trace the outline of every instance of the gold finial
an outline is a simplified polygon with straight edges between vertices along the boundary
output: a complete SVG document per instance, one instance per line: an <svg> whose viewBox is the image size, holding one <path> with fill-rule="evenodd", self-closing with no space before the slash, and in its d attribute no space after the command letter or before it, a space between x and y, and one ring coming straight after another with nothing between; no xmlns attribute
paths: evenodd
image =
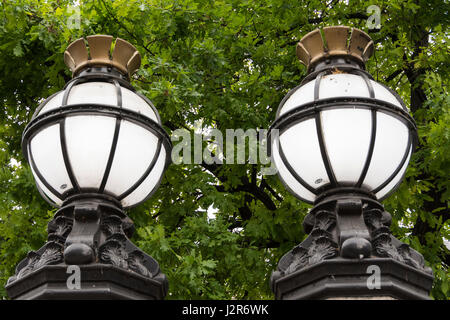
<svg viewBox="0 0 450 320"><path fill-rule="evenodd" d="M89 54L83 37L73 42L69 45L64 53L64 58L65 64L69 67L75 77L83 68L97 66L109 66L114 67L129 77L140 67L141 59L140 54L136 48L128 42L118 37L115 42L114 49L110 57L111 46L113 41L113 37L108 35L94 35L86 37L89 48Z"/></svg>
<svg viewBox="0 0 450 320"><path fill-rule="evenodd" d="M373 42L368 34L356 28L351 29L346 26L334 26L323 28L323 40L319 28L305 35L298 44L296 49L297 55L301 62L310 70L314 65L323 60L332 56L350 56L355 58L363 64L369 59L373 52ZM348 42L349 36L350 32L350 39Z"/></svg>

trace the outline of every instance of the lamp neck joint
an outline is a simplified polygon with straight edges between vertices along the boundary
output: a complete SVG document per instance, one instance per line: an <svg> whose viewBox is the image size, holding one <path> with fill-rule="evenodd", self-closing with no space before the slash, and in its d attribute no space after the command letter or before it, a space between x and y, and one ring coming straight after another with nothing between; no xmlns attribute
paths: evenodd
<svg viewBox="0 0 450 320"><path fill-rule="evenodd" d="M80 70L73 79L66 83L65 88L71 83L75 81L78 84L88 82L112 82L117 81L120 85L134 91L136 90L131 86L129 77L121 72L116 68L109 66L89 66Z"/></svg>

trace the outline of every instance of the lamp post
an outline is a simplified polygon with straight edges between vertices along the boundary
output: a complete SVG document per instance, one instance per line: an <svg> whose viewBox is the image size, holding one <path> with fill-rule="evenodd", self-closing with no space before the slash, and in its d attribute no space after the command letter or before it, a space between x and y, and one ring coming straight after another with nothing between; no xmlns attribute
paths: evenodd
<svg viewBox="0 0 450 320"><path fill-rule="evenodd" d="M26 258L18 264L15 275L9 279L6 289L11 299L106 299L111 298L130 299L162 299L167 293L168 284L165 275L161 273L157 262L139 249L128 239L133 234L133 223L123 211L144 201L155 191L170 160L171 143L169 137L162 127L157 110L147 98L135 91L129 81L133 72L139 68L141 60L139 52L129 43L117 37L112 52L113 36L96 35L87 37L88 48L83 37L70 44L64 54L65 63L73 73L73 79L68 82L63 90L51 96L38 107L23 134L22 141L23 154L30 165L39 192L50 203L60 208L48 226L48 242L36 252L30 252ZM79 279L69 279L68 266L78 265Z"/></svg>
<svg viewBox="0 0 450 320"><path fill-rule="evenodd" d="M283 184L298 198L314 205L303 222L304 229L309 235L307 239L283 256L271 277L271 286L277 299L333 299L362 297L378 299L427 299L433 281L432 270L425 266L423 256L391 235L390 230L391 217L379 202L384 199L400 185L417 140L416 126L405 105L395 92L374 80L365 70L365 63L373 51L373 42L367 34L358 29L340 26L314 30L303 37L297 46L297 56L308 69L308 74L300 85L289 92L280 104L275 121L270 129L271 143L271 155Z"/></svg>

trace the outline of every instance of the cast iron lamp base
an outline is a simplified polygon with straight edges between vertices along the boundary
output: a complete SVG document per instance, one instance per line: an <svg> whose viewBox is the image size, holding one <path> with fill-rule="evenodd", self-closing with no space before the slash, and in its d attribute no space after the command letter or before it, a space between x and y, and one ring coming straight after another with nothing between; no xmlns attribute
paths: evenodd
<svg viewBox="0 0 450 320"><path fill-rule="evenodd" d="M328 191L318 198L314 207L306 217L303 223L305 232L309 233L307 239L287 253L280 259L277 270L273 272L270 284L276 299L340 299L344 298L387 299L428 299L433 281L432 270L426 266L422 255L397 239L390 233L391 216L376 199L373 195L362 190L350 188L341 188Z"/></svg>
<svg viewBox="0 0 450 320"><path fill-rule="evenodd" d="M168 287L168 282L165 275L161 273L157 262L134 245L128 238L132 236L134 229L133 223L122 210L120 203L113 198L105 195L92 194L70 197L57 212L54 218L48 225L48 242L36 252L30 252L27 257L18 264L15 275L9 279L6 288L8 294L11 299L163 299L167 293ZM67 268L73 265L79 266L80 288L73 288L68 285L68 279L71 275Z"/></svg>

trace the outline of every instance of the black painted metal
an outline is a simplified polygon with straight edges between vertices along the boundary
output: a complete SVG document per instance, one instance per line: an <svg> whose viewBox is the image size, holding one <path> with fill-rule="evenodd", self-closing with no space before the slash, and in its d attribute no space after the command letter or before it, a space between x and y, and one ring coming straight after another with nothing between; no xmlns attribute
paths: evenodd
<svg viewBox="0 0 450 320"><path fill-rule="evenodd" d="M65 130L65 117L59 121L60 135L60 139L62 155L64 160L66 170L72 185L77 192L81 191L79 185L73 171L68 154L67 149ZM71 82L67 87L63 95L62 102L60 109L67 105L68 101L69 95L73 87L78 83L79 79L75 79L75 81Z"/></svg>
<svg viewBox="0 0 450 320"><path fill-rule="evenodd" d="M394 95L396 99L400 104L405 111L407 112L409 111L406 105L397 92L391 89L391 88L380 82L377 82L378 84L382 86L390 92L390 93Z"/></svg>
<svg viewBox="0 0 450 320"><path fill-rule="evenodd" d="M409 137L408 146L412 145L413 149L418 141L415 122L409 114L401 108L388 102L372 98L350 97L339 97L337 98L329 98L311 102L297 107L285 113L275 120L270 129L268 135L268 140L271 141L271 137L274 129L279 130L279 137L292 126L300 122L311 118L315 118L318 137L321 133L318 124L320 124L320 111L325 110L344 108L358 108L371 110L372 123L371 142L369 146L369 150L364 167L362 171L358 182L353 187L361 187L370 165L370 160L372 156L376 137L376 112L382 112L401 120L409 129ZM337 183L330 179L330 183L315 190L313 193L317 194L324 191L338 187ZM298 182L306 187L305 182L296 174L293 169L289 169L289 162L283 159L285 165ZM326 152L322 148L326 147L321 145L322 158L325 159ZM395 171L397 174L404 162L403 160L401 164ZM390 182L395 176L389 178ZM405 155L405 160L408 154Z"/></svg>
<svg viewBox="0 0 450 320"><path fill-rule="evenodd" d="M321 74L322 76L331 74L337 70L342 71L349 74L362 75L367 79L373 80L373 77L366 71L348 64L331 64L327 67L307 75L301 82L301 84L295 87L288 92L283 98L278 107L276 114L276 119L280 117L280 113L285 103L299 88L303 86L307 83L314 80ZM395 91L380 83L384 87L394 94L406 111L408 111L404 103ZM320 84L315 83L315 86Z"/></svg>
<svg viewBox="0 0 450 320"><path fill-rule="evenodd" d="M334 189L323 193L317 199L314 206L305 218L304 229L309 235L304 241L285 254L280 260L276 271L273 272L270 283L276 299L322 299L348 297L376 297L380 299L428 299L433 279L432 269L426 266L423 256L394 237L390 232L391 216L376 199L374 194L361 189L347 187ZM368 266L376 266L380 267L381 288L374 290L367 285L369 278L372 274L368 272Z"/></svg>
<svg viewBox="0 0 450 320"><path fill-rule="evenodd" d="M272 143L276 143L279 151L278 153L282 159L281 160L285 165L287 169L290 173L294 172L295 173L294 178L298 181L295 177L295 175L297 175L293 169L287 161L279 140L279 136L275 133L278 131L272 131L272 136L271 134L270 140L268 144L268 153L270 156L272 147ZM281 175L279 175L279 177L282 182L288 190L290 193L295 194L297 193L292 189L288 183L286 183ZM313 191L315 189L309 186L305 181L303 185L301 182L300 182L298 183L302 184L305 188L312 188ZM309 201L305 199L298 195L297 196L298 198L303 201L307 202ZM304 180L300 177L299 176L300 181ZM284 161L283 159L284 156Z"/></svg>
<svg viewBox="0 0 450 320"><path fill-rule="evenodd" d="M123 210L121 203L113 196L108 195L104 193L97 193L94 191L90 192L86 192L79 194L75 194L66 198L63 203L61 207L74 206L74 205L83 201L92 201L100 203L104 206L112 206L119 210Z"/></svg>
<svg viewBox="0 0 450 320"><path fill-rule="evenodd" d="M372 109L371 114L371 135L368 152L367 154L365 163L359 179L355 186L359 188L362 186L370 165L372 157L376 139L377 125L377 113L375 109ZM370 79L368 78L367 73L360 71L356 71L364 80L368 88L370 98L374 99L375 97L374 89Z"/></svg>
<svg viewBox="0 0 450 320"><path fill-rule="evenodd" d="M362 77L368 89L370 99L371 98L375 98L375 95L373 86L366 72L362 72L361 70L356 70L355 72Z"/></svg>
<svg viewBox="0 0 450 320"><path fill-rule="evenodd" d="M281 159L283 163L286 167L291 175L304 187L311 192L315 194L317 194L317 190L310 185L300 177L296 171L292 167L286 157L282 146L281 143L278 138L277 140L279 153Z"/></svg>
<svg viewBox="0 0 450 320"><path fill-rule="evenodd" d="M157 147L156 151L151 162L150 163L148 167L141 177L137 180L135 184L126 191L119 196L118 197L119 200L122 200L129 195L140 186L142 182L146 179L154 167L156 163L159 158L161 153L162 139L158 137Z"/></svg>
<svg viewBox="0 0 450 320"><path fill-rule="evenodd" d="M141 126L154 133L158 138L158 152L149 167L151 169L154 165L161 152L161 145L165 146L166 154L166 167L170 162L170 158L171 142L169 136L159 124L151 119L133 111L125 109L120 109L115 106L88 104L80 104L76 105L72 105L50 111L38 116L29 123L26 128L23 136L22 143L23 148L25 148L34 135L45 127L50 126L56 123L64 121L67 115L81 114L85 115L89 114L94 115L110 116L119 119L130 121ZM88 191L82 188L75 188L75 191L71 190L67 190L62 196L66 196L74 193L80 193ZM129 190L124 193L129 194L128 191L136 187L134 184ZM144 179L149 173L148 168ZM62 125L62 131L65 125ZM95 190L97 192L104 190ZM143 181L142 177L139 181Z"/></svg>
<svg viewBox="0 0 450 320"><path fill-rule="evenodd" d="M349 102L348 107L352 107L367 108L371 110L372 126L370 142L364 166L359 179L355 186L359 188L362 186L370 165L376 140L377 111L384 112L401 120L414 132L416 131L415 122L409 115L406 107L398 95L388 87L383 86L393 93L402 106L402 108L384 101L376 99L374 89L371 81L373 78L364 70L351 64L343 64L340 57L335 61L326 63L320 68L302 81L302 84L291 90L282 100L277 111L277 118L270 130L275 128L280 130L280 135L292 125L313 116L315 119L320 148L325 168L331 182L325 189L336 187L337 183L329 159L323 139L320 115L320 111L326 108L334 108L345 107L341 102L345 101ZM321 78L325 75L333 73L336 69L360 76L362 77L366 84L369 94L369 98L354 97L340 98L332 98L319 100L319 93ZM315 79L314 90L314 102L299 106L280 116L280 111L289 97L303 85L312 79ZM290 165L286 162L286 166L295 179L301 184L311 191L303 180L295 173ZM417 136L412 132L413 138L413 144L417 144ZM269 148L269 155L271 152L271 148ZM313 193L317 194L317 189ZM269 130L269 139L271 134ZM401 167L395 171L401 170Z"/></svg>
<svg viewBox="0 0 450 320"><path fill-rule="evenodd" d="M113 139L112 142L110 152L104 174L99 189L99 193L103 193L107 182L114 158L115 153L118 139L120 131L121 119L120 117L117 117L116 120Z"/></svg>
<svg viewBox="0 0 450 320"><path fill-rule="evenodd" d="M120 204L116 199L103 194L85 194L74 196L66 200L48 226L49 235L47 243L41 248L35 252L30 252L27 257L18 264L15 275L9 279L6 288L8 294L11 299L136 299L163 299L167 293L168 285L166 276L162 273L156 260L144 253L129 240L134 230L133 223L124 213ZM80 266L80 288L75 290L68 288L68 266Z"/></svg>
<svg viewBox="0 0 450 320"><path fill-rule="evenodd" d="M301 86L313 80L321 73L325 73L325 75L331 74L337 70L350 74L355 74L359 75L362 73L366 74L368 78L373 80L373 77L366 71L352 65L351 65L343 63L341 64L331 64L329 65L325 68L315 71L305 76L301 82L300 86Z"/></svg>
<svg viewBox="0 0 450 320"><path fill-rule="evenodd" d="M62 194L52 187L44 178L35 163L32 152L31 147L31 145L29 145L29 161L30 165L33 169L33 170L39 179L50 192L54 195L60 199L63 199ZM41 189L37 183L36 184L36 185L41 194L41 195L45 195L45 192ZM48 196L45 196L46 199L49 200Z"/></svg>
<svg viewBox="0 0 450 320"><path fill-rule="evenodd" d="M327 151L324 140L323 133L321 117L321 113L317 110L315 114L315 119L316 129L319 145L323 163L325 168L331 185L335 186L339 185L333 171Z"/></svg>
<svg viewBox="0 0 450 320"><path fill-rule="evenodd" d="M308 75L318 75L316 74L325 70L340 68L348 68L354 70L360 70L365 71L365 64L360 60L350 55L346 54L344 55L335 55L324 57L318 61L308 67Z"/></svg>
<svg viewBox="0 0 450 320"><path fill-rule="evenodd" d="M33 115L22 136L22 151L40 181L50 193L62 201L62 205L48 227L49 234L47 243L37 251L33 251L17 265L16 274L8 280L6 290L11 299L163 299L167 293L168 283L165 275L161 273L157 261L140 250L129 240L134 230L133 222L126 216L120 200L139 186L150 173L164 148L165 154L165 167L170 163L171 140L160 124L161 120L155 107L146 97L139 93L130 85L128 76L111 67L88 67L66 84L61 105L57 108L40 114L45 105L60 92L54 94L40 105ZM73 172L67 150L65 131L66 117L75 115L94 115L115 118L115 128L107 163L99 188L80 188ZM129 121L153 133L158 139L157 150L144 175L118 199L117 195L110 194L104 190L107 183L117 146L122 121ZM61 194L46 181L35 164L30 142L37 133L52 125L59 125L61 148L64 163L73 187ZM117 105L85 104L68 104L71 89L80 84L94 81L113 83L116 89ZM136 112L122 108L122 88L127 88L146 101L149 107L154 111L157 121ZM81 266L82 288L75 290L68 288L68 267ZM39 192L49 203L53 202L37 183ZM161 177L155 187L160 183Z"/></svg>
<svg viewBox="0 0 450 320"><path fill-rule="evenodd" d="M64 162L67 173L71 182L73 188L74 188L75 192L80 192L81 189L75 176L70 161L67 149L65 129L65 124L66 118L62 118L59 122L60 133L60 137L61 149Z"/></svg>
<svg viewBox="0 0 450 320"><path fill-rule="evenodd" d="M67 279L75 274L70 274L67 265L48 265L35 271L36 272L8 286L7 292L10 299L15 300L161 300L165 297L167 288L162 283L160 279L147 278L135 273L131 273L126 270L110 265L98 263L94 264L80 265L80 273L83 279L81 289L67 290Z"/></svg>
<svg viewBox="0 0 450 320"><path fill-rule="evenodd" d="M38 116L29 123L26 128L22 140L22 147L25 148L29 140L33 137L36 132L45 127L53 124L64 118L68 115L82 114L85 115L95 115L108 116L116 118L121 116L125 120L135 123L151 131L156 135L162 137L164 144L169 150L171 146L170 138L163 128L155 121L134 111L126 109L119 109L115 106L95 104L75 104L59 109L55 109Z"/></svg>
<svg viewBox="0 0 450 320"><path fill-rule="evenodd" d="M42 102L36 109L32 116L32 119L34 119L40 112L50 100L52 100L56 95L60 93L60 91L53 94Z"/></svg>
<svg viewBox="0 0 450 320"><path fill-rule="evenodd" d="M26 144L33 136L36 132L45 127L53 124L69 115L81 114L86 115L95 115L108 116L116 118L122 116L124 120L130 121L143 127L151 131L158 136L161 136L166 146L170 149L171 145L170 138L163 128L155 121L139 113L126 109L120 109L112 105L90 104L74 104L63 108L62 108L49 111L37 117L30 122L25 129L22 141L22 147L24 152L27 144Z"/></svg>
<svg viewBox="0 0 450 320"><path fill-rule="evenodd" d="M367 174L371 161L373 154L374 146L375 146L377 127L377 114L376 110L372 109L371 114L371 127L372 125L371 131L371 135L369 147L364 166L359 179L355 186L359 188L361 187L364 180Z"/></svg>
<svg viewBox="0 0 450 320"><path fill-rule="evenodd" d="M371 124L372 126L371 131L371 135L369 147L364 166L359 179L357 183L356 182L356 187L361 187L364 180L368 171L371 161L375 144L376 139L377 125L377 112L372 108L371 115ZM370 98L375 98L374 88L371 82L366 73L361 71L356 71L364 80L368 88Z"/></svg>
<svg viewBox="0 0 450 320"><path fill-rule="evenodd" d="M362 199L366 202L369 202L370 204L379 208L382 208L382 206L377 200L375 194L371 192L364 189L350 186L343 186L335 188L330 188L320 193L320 195L315 199L314 206L318 207L327 204L329 204L342 198L357 199Z"/></svg>
<svg viewBox="0 0 450 320"><path fill-rule="evenodd" d="M162 123L162 121L158 112L156 108L152 102L144 95L136 91L133 92L147 102L147 104L151 107L155 114L157 118L158 122L158 123Z"/></svg>
<svg viewBox="0 0 450 320"><path fill-rule="evenodd" d="M378 112L383 112L400 120L412 131L416 132L416 127L414 119L406 112L397 106L385 101L371 98L355 97L339 97L335 98L330 98L322 99L301 105L285 113L274 121L269 131L268 136L270 136L272 129L280 129L280 135L287 129L299 121L314 117L316 112L324 109L355 108L374 110ZM413 134L413 142L417 144L417 135Z"/></svg>
<svg viewBox="0 0 450 320"><path fill-rule="evenodd" d="M105 187L107 182L114 158L115 153L120 130L121 121L123 120L121 115L116 118L114 134L109 155L106 168L99 188L99 193L103 193ZM122 94L121 87L117 80L113 80L116 88L117 100L117 107L122 110Z"/></svg>
<svg viewBox="0 0 450 320"><path fill-rule="evenodd" d="M354 198L338 199L335 205L336 223L339 234L338 244L340 248L340 255L345 258L355 258L360 259L369 257L372 250L372 246L370 242L371 239L369 231L365 223L363 213L363 202L360 198Z"/></svg>
<svg viewBox="0 0 450 320"><path fill-rule="evenodd" d="M65 106L69 103L68 102L69 95L73 87L79 83L80 83L81 78L76 78L71 81L66 85L62 100L61 107Z"/></svg>
<svg viewBox="0 0 450 320"><path fill-rule="evenodd" d="M64 88L66 88L71 85L72 82L77 82L78 84L87 82L91 82L96 81L113 83L115 81L119 82L121 86L126 88L132 91L135 91L134 87L130 84L128 77L124 75L117 69L113 67L97 66L99 67L89 67L80 72L78 75L71 80L67 82Z"/></svg>
<svg viewBox="0 0 450 320"><path fill-rule="evenodd" d="M317 75L317 76L314 83L314 101L318 101L319 99L320 90L320 86L322 78L326 73L324 72L322 72Z"/></svg>
<svg viewBox="0 0 450 320"><path fill-rule="evenodd" d="M433 282L433 276L390 258L378 258L352 259L339 258L327 260L272 281L271 286L277 300L322 300L326 299L391 300L431 300L429 295ZM382 281L380 288L369 288L367 284L371 282L369 277L374 276L374 271L370 272L375 266L379 268Z"/></svg>
<svg viewBox="0 0 450 320"><path fill-rule="evenodd" d="M301 87L305 84L302 83L301 84L295 87L288 92L283 98L278 107L276 114L276 118L279 118L282 107L285 103L292 95L294 93Z"/></svg>
<svg viewBox="0 0 450 320"><path fill-rule="evenodd" d="M155 134L158 138L157 152L143 175L138 182L118 197L122 199L138 187L138 183L143 182L154 166L162 151L163 145L166 153L165 168L170 162L171 142L169 136L161 126L161 119L156 109L149 99L139 93L130 85L128 77L113 67L100 67L89 67L83 70L74 78L66 84L61 106L57 109L50 110L42 114L40 112L47 102L57 94L53 95L41 104L24 131L22 139L22 149L24 156L28 161L28 145L34 135L44 128L59 123L62 153L67 172L73 188L61 193L57 192L44 178L37 167L32 163L34 170L45 187L55 196L61 200L77 194L88 193L104 193L113 161L120 132L121 121L127 120L141 126ZM116 119L114 134L106 168L100 185L99 189L85 188L80 188L72 169L67 151L65 136L65 120L68 115L97 115L113 117ZM67 104L71 89L75 86L87 82L107 82L116 85L117 105L85 104ZM127 88L143 99L154 112L157 118L157 122L137 112L122 108L122 88ZM39 191L49 202L53 203L45 193L38 185ZM155 188L160 184L161 178L157 183ZM149 196L155 191L154 189Z"/></svg>
<svg viewBox="0 0 450 320"><path fill-rule="evenodd" d="M406 171L405 171L398 182L395 185L382 199L386 199L387 198L396 191L399 186L400 186L403 181L404 178L406 174Z"/></svg>
<svg viewBox="0 0 450 320"><path fill-rule="evenodd" d="M308 69L308 74L298 86L291 90L281 101L276 114L276 119L269 130L268 139L272 143L277 143L281 160L292 176L304 187L316 195L314 206L305 218L303 225L309 236L280 259L277 270L273 272L270 284L276 299L316 299L364 297L379 299L428 299L433 281L432 270L426 266L422 255L397 239L390 232L391 216L378 201L376 194L394 179L404 165L410 152L418 143L417 128L405 105L397 93L380 83L384 87L395 96L401 107L376 98L372 76L364 70L364 63L355 60L350 54L325 58ZM323 137L321 118L322 110L353 108L370 110L371 122L371 135L364 166L356 183L337 182L327 154L327 150ZM286 130L299 123L311 119L315 121L321 154L330 182L316 189L309 186L291 166L285 155L279 139ZM405 152L400 163L388 179L373 190L366 190L364 184L372 160L377 134L378 113L384 113L403 122L408 129L408 140ZM363 77L369 93L369 98L359 97L344 97L319 99L320 79L325 75L342 72ZM300 105L281 115L282 109L288 99L305 84L314 80L314 101ZM372 290L367 283L369 267L377 266L381 268L382 286L379 290ZM386 197L399 186L401 179L392 190L382 198ZM289 191L296 193L283 181Z"/></svg>
<svg viewBox="0 0 450 320"><path fill-rule="evenodd" d="M386 180L379 186L372 191L375 193L376 193L381 190L395 178L405 163L408 157L409 153L411 149L411 132L408 136L408 141L407 146L404 153L403 157L400 163L395 170L390 176L387 180Z"/></svg>

